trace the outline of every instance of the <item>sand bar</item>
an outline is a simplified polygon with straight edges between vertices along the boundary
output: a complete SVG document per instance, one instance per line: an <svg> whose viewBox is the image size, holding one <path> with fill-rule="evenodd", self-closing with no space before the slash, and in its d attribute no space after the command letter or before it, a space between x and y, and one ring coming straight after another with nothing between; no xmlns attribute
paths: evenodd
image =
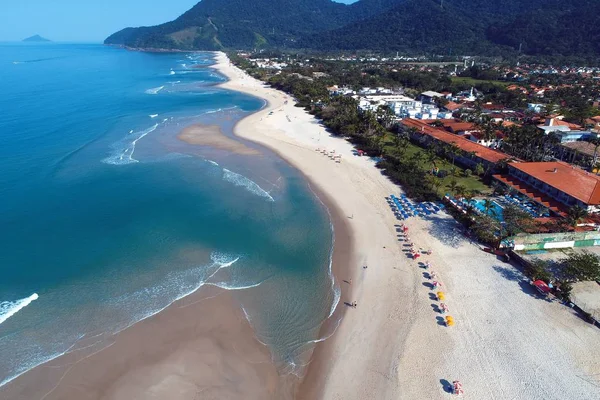
<svg viewBox="0 0 600 400"><path fill-rule="evenodd" d="M247 146L239 141L234 140L224 135L221 129L218 125L206 125L196 124L184 128L177 136L178 139L195 146L204 146L216 149L223 150L243 155L260 155L259 151Z"/></svg>

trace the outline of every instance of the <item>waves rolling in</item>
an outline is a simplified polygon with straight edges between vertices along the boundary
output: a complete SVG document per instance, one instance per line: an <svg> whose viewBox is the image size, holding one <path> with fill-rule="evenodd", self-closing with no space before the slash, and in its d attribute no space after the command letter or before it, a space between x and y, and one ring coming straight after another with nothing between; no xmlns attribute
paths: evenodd
<svg viewBox="0 0 600 400"><path fill-rule="evenodd" d="M4 301L0 303L0 324L4 323L4 322L24 308L39 298L38 294L34 293L29 297L11 302L12 301Z"/></svg>
<svg viewBox="0 0 600 400"><path fill-rule="evenodd" d="M156 124L148 129L133 133L113 145L113 150L110 156L102 160L102 162L112 165L123 165L140 162L132 157L135 151L136 143L144 137L158 128L159 124Z"/></svg>
<svg viewBox="0 0 600 400"><path fill-rule="evenodd" d="M161 90L163 90L165 86L159 86L161 87L152 88L145 91L145 93L150 95L154 95L158 94Z"/></svg>
<svg viewBox="0 0 600 400"><path fill-rule="evenodd" d="M236 173L224 168L223 171L224 172L223 177L224 180L233 184L237 186L245 188L246 190L260 197L266 198L268 201L275 202L274 198L266 191L253 181L242 175Z"/></svg>

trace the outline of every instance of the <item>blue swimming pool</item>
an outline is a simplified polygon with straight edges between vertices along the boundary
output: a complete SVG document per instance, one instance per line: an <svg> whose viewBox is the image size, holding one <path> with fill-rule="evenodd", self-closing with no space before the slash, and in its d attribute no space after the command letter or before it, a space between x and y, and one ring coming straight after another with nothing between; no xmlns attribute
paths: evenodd
<svg viewBox="0 0 600 400"><path fill-rule="evenodd" d="M503 207L495 201L491 201L487 210L486 205L485 199L474 199L472 201L476 209L483 213L488 215L500 221L503 221Z"/></svg>

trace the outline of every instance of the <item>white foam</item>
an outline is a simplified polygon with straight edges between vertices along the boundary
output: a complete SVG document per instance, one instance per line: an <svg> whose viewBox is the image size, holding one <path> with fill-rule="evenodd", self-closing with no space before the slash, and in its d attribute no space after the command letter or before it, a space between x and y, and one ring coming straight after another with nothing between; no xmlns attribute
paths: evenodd
<svg viewBox="0 0 600 400"><path fill-rule="evenodd" d="M33 359L21 368L19 370L16 374L8 377L1 382L0 383L0 387L4 386L25 373L34 368L42 364L46 363L55 359L65 354L65 352L60 352L52 354L51 356L39 357Z"/></svg>
<svg viewBox="0 0 600 400"><path fill-rule="evenodd" d="M258 196L266 198L268 201L275 202L274 198L266 191L253 181L244 176L231 171L227 169L223 169L224 174L223 175L224 180L233 184L236 186L244 188L250 192Z"/></svg>
<svg viewBox="0 0 600 400"><path fill-rule="evenodd" d="M146 94L155 95L159 93L165 86L159 86L161 87L152 88L145 91Z"/></svg>
<svg viewBox="0 0 600 400"><path fill-rule="evenodd" d="M6 301L0 302L0 325L4 322L9 318L13 316L22 309L29 305L32 302L40 298L36 292L29 297L11 302L12 301Z"/></svg>
<svg viewBox="0 0 600 400"><path fill-rule="evenodd" d="M175 75L176 74L174 70L172 69L171 69L169 74L171 75Z"/></svg>
<svg viewBox="0 0 600 400"><path fill-rule="evenodd" d="M102 160L103 163L114 165L123 165L140 162L132 157L135 150L136 143L144 137L158 128L158 123L145 130L133 133L120 141L113 145L114 150L110 156ZM131 140L132 135L135 139Z"/></svg>
<svg viewBox="0 0 600 400"><path fill-rule="evenodd" d="M214 276L217 272L223 268L227 268L237 262L241 258L226 254L217 252L213 252L210 257L213 263L207 268L212 268L217 267L209 276L201 280L195 285L179 295L162 307L158 309L152 310L140 316L126 326L122 327L113 333L119 333L135 324L153 316L164 310L177 301L182 299L194 293L206 284L206 282ZM144 296L154 296L161 293L164 288L158 287L154 287L150 288L146 288L133 294L129 295L129 297ZM127 303L131 298L120 298L114 300L118 303ZM188 273L196 273L208 266L205 266L188 271ZM174 281L178 281L176 277Z"/></svg>
<svg viewBox="0 0 600 400"><path fill-rule="evenodd" d="M216 162L212 160L208 160L208 158L206 161L215 166L219 166L220 165Z"/></svg>
<svg viewBox="0 0 600 400"><path fill-rule="evenodd" d="M230 290L243 290L253 288L260 286L263 282L259 282L255 284L246 285L242 286L238 286L225 282L211 282L206 284L218 287L223 289Z"/></svg>
<svg viewBox="0 0 600 400"><path fill-rule="evenodd" d="M153 119L159 116L159 114L150 114L149 117Z"/></svg>

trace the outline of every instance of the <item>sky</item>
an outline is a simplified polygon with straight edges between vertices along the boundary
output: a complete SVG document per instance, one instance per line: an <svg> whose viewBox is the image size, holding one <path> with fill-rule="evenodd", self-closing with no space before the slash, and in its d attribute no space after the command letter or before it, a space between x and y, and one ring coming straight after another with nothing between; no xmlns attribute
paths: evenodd
<svg viewBox="0 0 600 400"><path fill-rule="evenodd" d="M101 42L111 34L126 27L154 25L173 20L196 4L199 0L60 0L0 0L0 41L19 41L30 36L37 34L54 41L89 42ZM335 0L344 3L351 3L356 0Z"/></svg>

